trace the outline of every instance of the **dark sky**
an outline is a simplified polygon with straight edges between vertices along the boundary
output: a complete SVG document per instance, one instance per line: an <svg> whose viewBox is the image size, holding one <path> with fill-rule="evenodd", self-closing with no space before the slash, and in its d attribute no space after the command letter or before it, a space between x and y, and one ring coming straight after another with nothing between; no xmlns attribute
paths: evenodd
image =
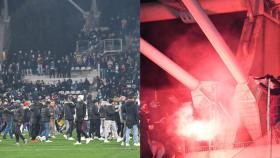
<svg viewBox="0 0 280 158"><path fill-rule="evenodd" d="M9 0L10 8L10 13L12 17L11 24L11 39L9 52L15 53L19 50L31 50L29 49L45 51L50 50L56 53L61 54L72 52L75 50L75 46L78 35L84 24L84 20L80 12L66 0ZM139 0L120 0L116 1L108 0L97 0L99 8L102 17L101 21L109 20L113 17L125 15L134 16L139 16ZM75 0L80 7L87 11L90 9L92 0Z"/></svg>

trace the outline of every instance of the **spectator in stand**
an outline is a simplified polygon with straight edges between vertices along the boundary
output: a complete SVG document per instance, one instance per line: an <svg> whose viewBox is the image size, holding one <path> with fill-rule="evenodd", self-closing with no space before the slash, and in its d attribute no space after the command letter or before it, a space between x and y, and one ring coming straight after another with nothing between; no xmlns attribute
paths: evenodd
<svg viewBox="0 0 280 158"><path fill-rule="evenodd" d="M61 59L57 60L56 66L57 72L57 78L61 78L63 75L62 74L63 68L63 64L61 60L59 60Z"/></svg>
<svg viewBox="0 0 280 158"><path fill-rule="evenodd" d="M66 58L66 64L64 65L68 66L66 68L67 78L71 78L71 70L72 66L69 58Z"/></svg>
<svg viewBox="0 0 280 158"><path fill-rule="evenodd" d="M42 54L38 54L37 63L37 70L39 75L43 75L43 59L41 55Z"/></svg>
<svg viewBox="0 0 280 158"><path fill-rule="evenodd" d="M62 77L65 78L67 77L68 66L65 58L63 56L62 61Z"/></svg>
<svg viewBox="0 0 280 158"><path fill-rule="evenodd" d="M55 79L55 63L56 62L52 61L50 63L50 78L54 77Z"/></svg>
<svg viewBox="0 0 280 158"><path fill-rule="evenodd" d="M28 68L27 63L28 62L24 61L22 63L22 73L23 75L27 75L27 70Z"/></svg>
<svg viewBox="0 0 280 158"><path fill-rule="evenodd" d="M31 55L31 60L30 58L31 64L32 75L33 74L37 74L37 59L35 54L32 49L30 53Z"/></svg>
<svg viewBox="0 0 280 158"><path fill-rule="evenodd" d="M30 65L32 65L30 60L27 60L27 75L32 75L32 66Z"/></svg>

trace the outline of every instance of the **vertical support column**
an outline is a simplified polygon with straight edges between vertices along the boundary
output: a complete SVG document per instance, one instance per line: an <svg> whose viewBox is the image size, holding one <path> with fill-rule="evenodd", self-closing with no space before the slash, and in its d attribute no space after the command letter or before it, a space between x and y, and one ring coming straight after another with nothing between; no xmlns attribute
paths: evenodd
<svg viewBox="0 0 280 158"><path fill-rule="evenodd" d="M98 8L97 0L92 0L91 12L93 13L93 26L98 27L99 26L100 18L99 20L100 16L100 12Z"/></svg>
<svg viewBox="0 0 280 158"><path fill-rule="evenodd" d="M4 17L5 21L9 19L8 8L8 0L4 0Z"/></svg>
<svg viewBox="0 0 280 158"><path fill-rule="evenodd" d="M270 95L271 91L271 88L270 90L271 84L271 80L269 77L267 80L268 84L268 88L267 101L267 133L268 137L269 149L269 158L272 158L272 134L271 119L271 104L270 100L271 102L270 98L271 94Z"/></svg>

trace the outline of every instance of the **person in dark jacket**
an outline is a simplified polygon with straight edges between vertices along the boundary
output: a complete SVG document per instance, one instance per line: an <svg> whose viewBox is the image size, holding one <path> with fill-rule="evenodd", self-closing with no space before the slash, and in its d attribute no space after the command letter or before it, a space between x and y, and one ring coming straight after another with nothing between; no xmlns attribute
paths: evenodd
<svg viewBox="0 0 280 158"><path fill-rule="evenodd" d="M56 67L55 66L55 62L53 61L51 61L50 64L49 68L50 66L50 78L54 77L55 79L55 71Z"/></svg>
<svg viewBox="0 0 280 158"><path fill-rule="evenodd" d="M41 141L42 141L46 140L46 144L47 143L53 142L49 140L50 123L50 118L52 114L50 111L49 107L50 105L50 101L46 101L46 102L43 106L40 113L41 117L41 130L42 128L41 133Z"/></svg>
<svg viewBox="0 0 280 158"><path fill-rule="evenodd" d="M4 122L2 117L4 108L3 108L1 100L0 101L0 135L5 128L6 127L6 123ZM1 139L0 141L1 143Z"/></svg>
<svg viewBox="0 0 280 158"><path fill-rule="evenodd" d="M66 127L66 133L64 134L64 138L68 140L74 140L74 138L72 136L72 132L74 128L74 118L75 110L75 106L74 102L71 101L70 98L64 103L64 115Z"/></svg>
<svg viewBox="0 0 280 158"><path fill-rule="evenodd" d="M14 131L16 139L16 144L19 145L19 138L21 138L25 143L26 145L27 143L27 139L25 139L25 138L22 134L20 128L23 122L24 116L24 112L23 105L19 102L21 101L16 101L15 106L16 106L14 110L13 109L14 118L13 116L14 126Z"/></svg>
<svg viewBox="0 0 280 158"><path fill-rule="evenodd" d="M104 139L104 143L109 143L108 138L110 132L111 132L115 139L116 137L117 141L118 142L122 141L122 138L118 136L117 129L117 127L115 117L116 110L114 106L110 103L113 103L111 102L107 104L105 108L106 114L105 120L104 123L105 129L104 134L105 138Z"/></svg>
<svg viewBox="0 0 280 158"><path fill-rule="evenodd" d="M42 105L40 102L37 101L33 104L31 104L30 109L30 117L31 139L32 142L36 142L36 138L39 134L40 130L40 113Z"/></svg>
<svg viewBox="0 0 280 158"><path fill-rule="evenodd" d="M101 124L100 120L100 116L99 112L100 108L99 103L97 100L92 101L90 96L90 99L88 99L88 117L90 121L90 137L95 138L93 137L97 137L97 139L100 139L101 135L100 137L100 124Z"/></svg>
<svg viewBox="0 0 280 158"><path fill-rule="evenodd" d="M130 132L132 128L133 130L133 136L134 146L139 146L138 133L139 113L138 115L139 110L138 106L134 100L133 99L129 99L125 104L125 105L123 109L123 113L125 113L126 126L126 130L125 139L126 137L125 143L126 141L126 146L130 146L129 142L130 136Z"/></svg>
<svg viewBox="0 0 280 158"><path fill-rule="evenodd" d="M83 100L83 96L81 95L79 96L78 97L76 107L76 117L75 121L76 125L77 139L77 143L76 141L75 145L80 145L81 143L81 134L85 136L86 140L86 144L88 144L90 141L91 140L87 134L83 131L82 127L83 121L86 115L86 105Z"/></svg>
<svg viewBox="0 0 280 158"><path fill-rule="evenodd" d="M93 109L94 101L92 99L92 95L88 95L86 103L88 104L86 104L87 106L87 110L89 125L89 136L91 139L92 141L93 135L93 120L92 122L93 118L93 111L92 113Z"/></svg>

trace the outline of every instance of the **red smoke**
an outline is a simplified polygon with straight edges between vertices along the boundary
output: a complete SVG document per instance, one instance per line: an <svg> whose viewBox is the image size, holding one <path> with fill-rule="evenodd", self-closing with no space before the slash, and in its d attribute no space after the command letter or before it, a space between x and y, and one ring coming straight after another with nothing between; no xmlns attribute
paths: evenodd
<svg viewBox="0 0 280 158"><path fill-rule="evenodd" d="M212 46L198 26L197 24L184 24L179 20L173 21L144 24L141 27L141 33L143 38L152 44L175 62L200 81L218 81L219 85L217 89L217 96L220 101L228 111L231 111L230 100L232 99L234 90L236 83L224 64L219 57ZM184 138L193 138L198 141L211 140L218 134L218 128L220 131L219 122L221 120L208 120L206 123L205 120L198 120L192 115L194 111L188 111L188 108L183 106L185 102L188 102L192 100L189 90L179 82L158 67L142 55L141 60L141 101L145 102L149 102L155 98L154 91L157 90L157 99L160 103L160 111L166 115L169 119L164 124L166 130L156 135L162 136L162 139L166 139L167 136L178 134L179 137ZM212 19L214 23L234 53L236 51L238 46L244 19L246 15L244 14L229 14L225 15L212 16ZM185 112L189 112L188 116Z"/></svg>

